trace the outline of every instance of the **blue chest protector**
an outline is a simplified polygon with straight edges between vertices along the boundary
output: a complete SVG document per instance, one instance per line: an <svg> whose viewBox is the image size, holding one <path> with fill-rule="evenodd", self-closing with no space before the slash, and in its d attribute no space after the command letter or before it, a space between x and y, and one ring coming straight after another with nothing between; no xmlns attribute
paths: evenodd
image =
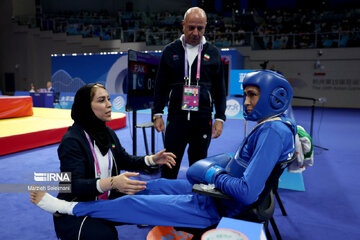
<svg viewBox="0 0 360 240"><path fill-rule="evenodd" d="M264 188L266 181L274 167L278 162L285 161L289 159L293 156L295 148L295 143L296 125L284 116L269 119L257 125L243 141L234 156L225 167L227 174L222 174L217 177L215 183L215 187L234 198L236 202L246 206L256 201L259 195Z"/></svg>
<svg viewBox="0 0 360 240"><path fill-rule="evenodd" d="M296 133L295 130L291 127L293 126L291 122L289 122L289 120L285 118L281 118L277 118L269 119L269 120L259 123L242 142L240 146L233 157L226 166L225 169L227 173L234 177L238 177L238 178L242 177L244 172L248 166L252 158L249 156L249 152L245 149L249 142L249 139L251 139L252 135L257 132L257 128L261 126L261 124L262 124L269 121L281 121L288 126L292 130L294 137ZM295 138L294 141L295 143Z"/></svg>

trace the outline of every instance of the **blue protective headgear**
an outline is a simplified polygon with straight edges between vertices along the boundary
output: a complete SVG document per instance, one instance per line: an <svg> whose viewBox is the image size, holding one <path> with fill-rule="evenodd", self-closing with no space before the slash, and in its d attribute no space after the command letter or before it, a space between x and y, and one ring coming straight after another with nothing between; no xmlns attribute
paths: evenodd
<svg viewBox="0 0 360 240"><path fill-rule="evenodd" d="M245 102L245 98L244 96L243 108L244 110L243 115L246 120L256 121L264 119L269 117L286 111L290 104L293 96L292 88L288 81L282 75L270 70L261 70L248 73L245 78L243 82L243 89L250 85L256 86L260 89L261 93L260 97L254 109L248 114L246 110Z"/></svg>

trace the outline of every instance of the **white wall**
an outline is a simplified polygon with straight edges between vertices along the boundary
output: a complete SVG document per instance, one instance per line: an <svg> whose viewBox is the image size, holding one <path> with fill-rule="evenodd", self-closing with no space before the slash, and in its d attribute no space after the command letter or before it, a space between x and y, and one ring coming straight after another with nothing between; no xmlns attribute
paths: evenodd
<svg viewBox="0 0 360 240"><path fill-rule="evenodd" d="M328 99L324 106L331 107L337 107L360 108L360 48L343 48L339 49L321 49L323 55L319 56L319 49L283 50L269 50L249 51L243 51L246 57L245 66L246 69L261 69L260 64L269 59L268 68L274 65L276 70L281 71L288 80L292 83L294 91L294 95L298 96L314 98L324 98ZM307 105L312 103L305 100L294 100L293 105ZM314 67L319 60L318 68ZM238 50L242 53L242 48Z"/></svg>

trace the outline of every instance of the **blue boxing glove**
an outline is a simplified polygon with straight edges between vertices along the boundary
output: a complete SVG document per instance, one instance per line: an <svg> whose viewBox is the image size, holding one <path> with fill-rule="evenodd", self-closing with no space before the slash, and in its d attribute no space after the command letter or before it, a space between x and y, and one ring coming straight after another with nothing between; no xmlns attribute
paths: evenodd
<svg viewBox="0 0 360 240"><path fill-rule="evenodd" d="M232 154L226 153L221 153L223 154L219 154L205 158L205 160L216 163L216 165L217 165L223 168L226 168L227 165L232 158Z"/></svg>
<svg viewBox="0 0 360 240"><path fill-rule="evenodd" d="M189 181L189 182L193 184L198 183L206 183L213 184L215 181L216 177L222 173L226 173L225 169L221 167L214 162L210 161L206 159L202 159L194 163L188 170L186 174Z"/></svg>

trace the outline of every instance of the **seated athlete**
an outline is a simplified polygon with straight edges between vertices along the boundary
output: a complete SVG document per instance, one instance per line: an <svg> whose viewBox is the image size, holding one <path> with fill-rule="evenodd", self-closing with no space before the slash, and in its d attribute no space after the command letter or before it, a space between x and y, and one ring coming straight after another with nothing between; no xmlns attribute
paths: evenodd
<svg viewBox="0 0 360 240"><path fill-rule="evenodd" d="M220 159L210 157L197 162L190 167L187 172L187 180L176 180L160 179L148 181L146 185L146 189L133 195L124 196L116 199L90 202L70 202L58 199L44 192L30 192L30 201L47 212L106 219L111 221L134 224L144 224L166 226L205 228L218 222L220 218L212 198L208 196L192 193L192 183L208 183L213 184L224 193L231 196L232 200L222 200L223 205L229 217L236 216L246 209L249 205L256 201L264 188L266 181L277 163L291 159L294 153L296 126L285 114L293 95L291 86L283 76L272 71L264 70L248 73L243 83L244 95L244 118L258 123L243 141L233 158Z"/></svg>

